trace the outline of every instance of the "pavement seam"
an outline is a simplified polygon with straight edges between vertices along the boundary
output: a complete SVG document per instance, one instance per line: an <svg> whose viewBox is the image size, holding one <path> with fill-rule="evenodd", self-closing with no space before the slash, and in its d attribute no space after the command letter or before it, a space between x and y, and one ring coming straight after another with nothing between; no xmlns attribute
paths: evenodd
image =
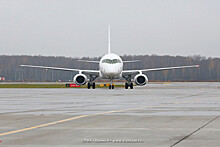
<svg viewBox="0 0 220 147"><path fill-rule="evenodd" d="M176 142L169 147L174 147L175 146L186 139L192 135L205 127L220 117L220 116L216 116L216 117L212 119L197 129L186 136Z"/></svg>

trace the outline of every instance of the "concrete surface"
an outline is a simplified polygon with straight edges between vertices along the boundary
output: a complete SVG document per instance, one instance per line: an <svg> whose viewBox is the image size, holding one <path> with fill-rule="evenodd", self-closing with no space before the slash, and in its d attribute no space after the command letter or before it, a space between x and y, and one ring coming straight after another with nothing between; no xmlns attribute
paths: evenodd
<svg viewBox="0 0 220 147"><path fill-rule="evenodd" d="M102 88L93 90L83 89L0 89L0 146L26 147L47 146L129 146L175 146L179 147L192 146L220 146L220 83L189 83L150 83L146 86L142 87L136 87L132 90L127 90L120 88L112 90Z"/></svg>

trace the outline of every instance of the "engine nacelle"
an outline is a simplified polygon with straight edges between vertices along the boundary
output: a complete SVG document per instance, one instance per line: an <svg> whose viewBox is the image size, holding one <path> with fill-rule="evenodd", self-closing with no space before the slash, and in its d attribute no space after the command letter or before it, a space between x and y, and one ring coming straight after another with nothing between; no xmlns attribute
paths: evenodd
<svg viewBox="0 0 220 147"><path fill-rule="evenodd" d="M80 85L85 85L86 84L88 80L86 76L87 75L82 74L78 74L74 76L73 81L75 84Z"/></svg>
<svg viewBox="0 0 220 147"><path fill-rule="evenodd" d="M141 86L146 84L148 81L148 79L146 75L142 74L139 74L134 77L134 81L136 85L141 85Z"/></svg>

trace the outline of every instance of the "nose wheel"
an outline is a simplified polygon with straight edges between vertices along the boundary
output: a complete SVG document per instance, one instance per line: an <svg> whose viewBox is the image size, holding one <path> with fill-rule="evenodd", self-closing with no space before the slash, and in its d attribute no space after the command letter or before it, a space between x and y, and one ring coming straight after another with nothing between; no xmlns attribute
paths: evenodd
<svg viewBox="0 0 220 147"><path fill-rule="evenodd" d="M113 80L114 79L110 79L111 84L109 85L109 89L114 89Z"/></svg>
<svg viewBox="0 0 220 147"><path fill-rule="evenodd" d="M130 86L130 89L133 89L133 83L131 82L132 83L127 83L126 81L125 85L125 89L128 89Z"/></svg>
<svg viewBox="0 0 220 147"><path fill-rule="evenodd" d="M114 85L109 85L109 89L114 89Z"/></svg>

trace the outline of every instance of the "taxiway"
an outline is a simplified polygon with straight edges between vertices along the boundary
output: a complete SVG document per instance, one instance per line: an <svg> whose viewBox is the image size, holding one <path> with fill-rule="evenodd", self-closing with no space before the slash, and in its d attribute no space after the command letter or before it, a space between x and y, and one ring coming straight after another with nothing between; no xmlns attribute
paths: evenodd
<svg viewBox="0 0 220 147"><path fill-rule="evenodd" d="M103 88L93 90L83 89L0 89L0 146L16 146L20 147L26 146L31 147L42 146L117 146L175 146L180 147L191 146L219 146L220 142L220 83L151 83L143 87L136 87L132 90L126 90L122 88L111 90Z"/></svg>

